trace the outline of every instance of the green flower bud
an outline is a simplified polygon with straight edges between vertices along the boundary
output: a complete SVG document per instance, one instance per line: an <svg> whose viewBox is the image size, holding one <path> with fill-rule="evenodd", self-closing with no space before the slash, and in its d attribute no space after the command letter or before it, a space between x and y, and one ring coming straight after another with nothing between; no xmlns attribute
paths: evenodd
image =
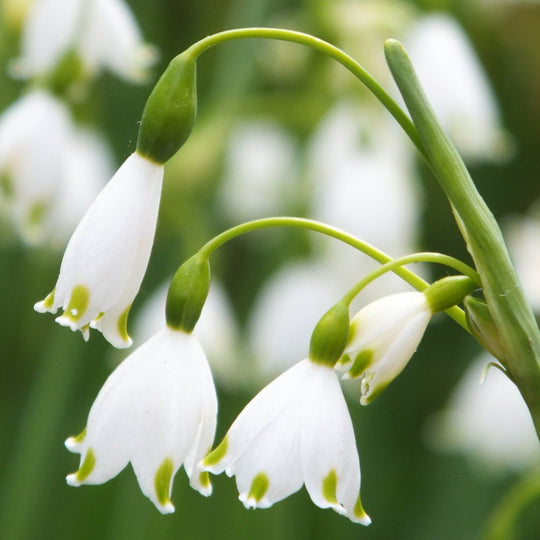
<svg viewBox="0 0 540 540"><path fill-rule="evenodd" d="M349 306L345 303L339 302L327 311L317 324L311 336L309 357L313 362L333 367L342 355L348 340L350 323L349 310Z"/></svg>
<svg viewBox="0 0 540 540"><path fill-rule="evenodd" d="M448 309L462 302L464 298L478 287L476 283L470 278L462 275L451 276L440 279L428 287L423 292L431 312L434 313Z"/></svg>
<svg viewBox="0 0 540 540"><path fill-rule="evenodd" d="M146 103L143 113L137 141L137 152L153 161L162 164L169 160L186 141L191 133L196 117L197 103L196 80L196 57L186 51L173 59L153 89Z"/></svg>
<svg viewBox="0 0 540 540"><path fill-rule="evenodd" d="M487 351L504 364L505 355L503 346L500 339L500 336L489 310L488 305L483 301L468 295L464 300L464 307L468 324L473 335L477 340Z"/></svg>
<svg viewBox="0 0 540 540"><path fill-rule="evenodd" d="M198 320L207 297L210 285L210 267L208 259L197 254L189 259L180 266L173 278L168 292L166 304L166 322L169 327L177 330L181 330L187 333L191 333Z"/></svg>

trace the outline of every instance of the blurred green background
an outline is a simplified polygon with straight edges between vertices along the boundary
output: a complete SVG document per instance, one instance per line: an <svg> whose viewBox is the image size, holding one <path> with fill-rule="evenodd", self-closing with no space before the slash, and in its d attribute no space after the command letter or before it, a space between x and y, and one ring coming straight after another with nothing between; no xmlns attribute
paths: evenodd
<svg viewBox="0 0 540 540"><path fill-rule="evenodd" d="M95 396L111 369L111 348L97 332L86 345L81 338L33 311L32 306L48 292L57 275L61 252L42 247L28 247L6 232L0 243L0 538L11 540L38 539L114 539L233 538L238 540L339 539L447 540L480 538L497 503L518 478L515 474L483 475L462 456L435 453L426 446L423 433L426 419L441 408L479 346L449 319L432 325L409 367L384 395L368 408L361 408L355 398L349 401L361 461L363 502L374 523L368 529L314 506L304 490L268 510L246 511L238 500L234 481L223 476L214 479L214 495L207 500L189 488L183 470L176 475L173 493L176 513L163 517L140 492L130 467L105 485L70 488L63 478L78 465L78 458L63 448L64 438L80 431ZM192 137L167 170L154 253L133 313L188 255L229 224L214 197L222 169L227 137L237 118L271 118L283 124L301 144L340 93L364 92L355 82L336 90L328 81L327 60L311 54L299 72L279 65L269 70L270 57L260 44L244 43L229 44L206 54L199 63L199 119ZM472 164L470 172L498 218L525 212L540 195L539 170L540 128L540 4L533 2L498 2L486 8L471 0L420 0L407 3L420 13L436 10L452 14L467 32L490 79L500 107L505 127L513 136L517 153L504 163ZM330 1L288 0L129 0L146 40L159 48L161 58L155 70L156 78L173 55L204 36L230 27L284 25L333 41L337 36L326 15ZM217 254L213 271L228 288L240 324L246 321L257 290L270 273L292 257L309 253L310 247L302 234L275 233L266 251L243 239ZM134 150L138 120L151 85L131 86L106 73L92 85L93 102L78 114L101 129L112 144L118 164ZM427 171L419 167L419 178L424 194L420 248L468 258L444 197ZM218 387L220 405L217 441L257 388L247 386L237 391ZM518 538L540 539L540 501L535 501L521 515ZM4 67L0 71L0 110L17 98L24 84L9 78ZM18 41L6 25L0 27L0 66L18 54ZM353 53L361 63L370 64L360 50ZM300 200L293 210L307 213Z"/></svg>

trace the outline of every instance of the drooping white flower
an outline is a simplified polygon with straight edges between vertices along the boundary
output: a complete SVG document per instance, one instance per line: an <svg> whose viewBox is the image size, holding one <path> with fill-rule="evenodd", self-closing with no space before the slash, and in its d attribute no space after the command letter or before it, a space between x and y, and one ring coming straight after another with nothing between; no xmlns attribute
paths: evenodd
<svg viewBox="0 0 540 540"><path fill-rule="evenodd" d="M64 170L65 156L72 133L72 127L68 109L50 93L39 90L28 93L5 110L0 118L0 178L2 179L0 191L0 204L3 212L9 216L24 238L30 241L38 241L43 234L41 227L51 212L55 204Z"/></svg>
<svg viewBox="0 0 540 540"><path fill-rule="evenodd" d="M35 305L36 311L56 313L59 307L65 312L55 320L61 324L83 332L84 338L88 338L90 326L99 330L111 344L120 348L129 346L131 342L126 327L129 309L138 291L147 267L156 226L163 175L163 166L134 153L124 163L96 199L83 218L70 239L63 258L56 286L46 299Z"/></svg>
<svg viewBox="0 0 540 540"><path fill-rule="evenodd" d="M245 366L241 365L238 352L239 344L239 331L229 297L221 284L214 277L211 282L209 292L199 319L193 331L205 351L214 375L216 382L230 388L238 387L238 385L245 382ZM138 311L133 323L133 340L136 345L145 341L166 323L164 307L170 283L169 279L165 285L158 288L144 303Z"/></svg>
<svg viewBox="0 0 540 540"><path fill-rule="evenodd" d="M52 72L65 54L72 50L77 53L87 74L93 74L104 68L109 69L119 76L135 82L144 80L147 69L156 56L152 48L142 43L142 38L136 22L126 3L120 0L39 0L33 5L24 28L22 43L22 55L15 65L17 74L27 77L36 77Z"/></svg>
<svg viewBox="0 0 540 540"><path fill-rule="evenodd" d="M486 352L476 359L469 367L453 392L445 408L432 419L427 431L429 442L438 449L447 452L459 452L470 458L482 470L496 474L509 471L520 471L540 466L540 449L532 420L526 405L515 384L497 369L491 368L484 379L486 364L497 361Z"/></svg>
<svg viewBox="0 0 540 540"><path fill-rule="evenodd" d="M245 408L232 425L222 443L202 461L203 469L213 473L225 472L230 476L235 475L240 499L247 508L266 508L297 491L304 483L313 503L322 508L330 508L356 522L368 525L370 521L362 506L360 498L360 468L352 422L335 371L331 368L305 359L288 370L261 391Z"/></svg>
<svg viewBox="0 0 540 540"><path fill-rule="evenodd" d="M360 310L351 321L349 344L345 350L348 358L341 364L348 369L343 377L350 378L362 377L361 402L365 406L377 397L402 371L416 350L421 340L432 315L431 310L424 294L417 292L406 292L387 296L371 303Z"/></svg>
<svg viewBox="0 0 540 540"><path fill-rule="evenodd" d="M109 377L99 393L90 411L86 428L79 436L67 439L66 444L68 450L81 454L80 469L67 477L67 482L72 485L103 483L116 476L130 461L142 491L163 514L175 511L170 499L174 475L183 463L192 487L207 496L212 490L208 475L198 468L198 463L212 445L215 431L217 412L217 401L211 373L204 352L195 336L165 327L123 361Z"/></svg>
<svg viewBox="0 0 540 540"><path fill-rule="evenodd" d="M423 17L411 27L404 43L422 83L438 117L462 154L467 159L493 159L506 157L511 149L507 134L504 133L496 101L486 75L468 38L455 20L445 15L439 14Z"/></svg>

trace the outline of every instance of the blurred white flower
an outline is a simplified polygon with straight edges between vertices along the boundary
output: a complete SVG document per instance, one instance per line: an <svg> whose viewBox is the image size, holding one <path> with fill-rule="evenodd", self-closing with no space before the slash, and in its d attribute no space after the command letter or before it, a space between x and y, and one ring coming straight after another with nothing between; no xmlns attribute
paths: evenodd
<svg viewBox="0 0 540 540"><path fill-rule="evenodd" d="M418 191L414 183L411 154L404 137L383 117L373 114L369 108L349 102L341 102L334 106L320 123L308 145L306 157L308 176L313 189L310 216L339 227L395 255L413 251L415 246L420 212ZM264 377L273 376L291 366L296 359L306 354L311 333L319 318L358 280L378 265L351 247L330 239L319 241L313 243L313 254L307 260L287 264L267 280L256 299L250 315L248 331L250 344L257 362L259 371ZM379 279L367 289L358 302L407 288L401 280L390 274Z"/></svg>
<svg viewBox="0 0 540 540"><path fill-rule="evenodd" d="M401 373L416 350L431 318L432 312L424 294L419 292L404 292L380 298L361 309L352 319L348 344L345 350L348 357L345 363L337 367L347 369L344 378L361 378L361 405L368 405Z"/></svg>
<svg viewBox="0 0 540 540"><path fill-rule="evenodd" d="M511 150L511 143L508 136L503 130L496 100L486 75L468 38L457 22L448 16L439 14L423 17L411 27L404 43L415 68L438 117L465 159L491 159L506 158Z"/></svg>
<svg viewBox="0 0 540 540"><path fill-rule="evenodd" d="M218 383L233 388L246 381L247 368L242 363L239 353L239 339L236 319L226 292L216 279L212 278L209 293L199 319L194 329L193 333L199 340L208 358L215 378ZM156 290L144 303L135 318L133 326L133 340L136 344L144 342L160 328L165 325L165 308L167 293L170 283L168 282Z"/></svg>
<svg viewBox="0 0 540 540"><path fill-rule="evenodd" d="M44 235L43 227L55 206L64 172L65 157L72 134L72 127L69 112L64 104L45 91L38 90L28 93L5 110L0 117L0 202L3 213L9 216L24 238L32 242L40 241Z"/></svg>
<svg viewBox="0 0 540 540"><path fill-rule="evenodd" d="M70 485L93 484L103 483L115 477L130 461L142 491L163 514L175 511L170 498L174 476L182 463L192 486L206 496L211 494L212 488L207 474L199 470L198 463L211 447L214 438L217 416L217 400L210 370L202 348L194 335L164 327L147 342L126 358L108 378L91 408L85 430L78 436L67 439L65 443L68 449L81 455L79 470L66 478Z"/></svg>
<svg viewBox="0 0 540 540"><path fill-rule="evenodd" d="M514 217L506 223L504 228L507 238L508 246L514 262L516 270L524 289L527 298L536 313L540 313L540 251L538 247L540 239L540 212L539 208L534 208L528 215L520 217Z"/></svg>
<svg viewBox="0 0 540 540"><path fill-rule="evenodd" d="M331 271L324 263L307 260L299 263L292 263L285 266L267 280L258 295L250 314L248 326L249 345L256 362L256 373L263 381L268 381L291 366L300 357L305 356L308 352L311 334L319 319L326 311L345 292L333 278Z"/></svg>
<svg viewBox="0 0 540 540"><path fill-rule="evenodd" d="M140 287L149 259L157 221L164 167L134 153L124 163L96 199L81 221L70 240L64 254L56 287L44 300L35 305L36 311L56 313L60 306L65 312L55 320L61 324L82 332L86 340L89 335L89 326L98 329L112 345L121 348L131 346L131 340L127 332L127 318L130 307Z"/></svg>
<svg viewBox="0 0 540 540"><path fill-rule="evenodd" d="M291 200L296 189L296 174L298 169L295 156L296 150L294 143L288 132L275 123L267 121L252 121L240 123L231 134L225 156L225 167L220 192L220 198L225 212L232 221L244 221L285 212L290 206Z"/></svg>
<svg viewBox="0 0 540 540"><path fill-rule="evenodd" d="M21 57L16 61L14 69L17 75L25 77L39 77L52 72L67 52L77 52L86 74L91 75L104 68L109 69L117 75L133 82L139 82L145 80L147 68L155 61L155 49L143 43L139 28L127 4L122 0L36 0L30 11L23 32Z"/></svg>
<svg viewBox="0 0 540 540"><path fill-rule="evenodd" d="M439 450L462 453L470 458L485 471L497 474L511 470L517 471L540 466L540 448L530 414L516 386L505 375L495 368L490 369L484 382L480 385L481 377L487 364L496 360L486 353L476 359L467 370L452 394L444 410L431 420L427 430L428 441Z"/></svg>
<svg viewBox="0 0 540 540"><path fill-rule="evenodd" d="M393 120L375 113L367 106L350 102L340 102L333 106L318 126L308 146L307 165L310 182L313 187L312 214L314 218L339 227L395 255L399 255L411 250L416 243L419 215L420 195L416 187L411 149ZM354 254L355 250L333 241L330 246L339 245L340 252ZM336 257L337 253L332 251L331 256Z"/></svg>
<svg viewBox="0 0 540 540"><path fill-rule="evenodd" d="M322 508L330 508L356 522L369 525L370 519L363 509L360 497L360 467L352 423L336 374L332 368L305 359L288 370L261 391L244 409L232 425L221 444L202 461L203 470L218 474L225 471L228 476L235 475L240 499L247 508L266 508L299 490L304 483L313 503Z"/></svg>
<svg viewBox="0 0 540 540"><path fill-rule="evenodd" d="M63 248L78 223L91 204L114 173L113 159L110 148L99 134L89 129L74 127L63 157L64 163L64 171L60 180L54 205L51 209L51 222L48 227L53 241L58 246Z"/></svg>

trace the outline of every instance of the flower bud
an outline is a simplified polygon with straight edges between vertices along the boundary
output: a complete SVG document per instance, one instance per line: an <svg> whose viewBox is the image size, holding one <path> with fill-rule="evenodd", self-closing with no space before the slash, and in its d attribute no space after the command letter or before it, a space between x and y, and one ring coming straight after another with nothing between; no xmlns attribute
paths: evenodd
<svg viewBox="0 0 540 540"><path fill-rule="evenodd" d="M199 318L208 294L210 283L210 266L207 258L195 255L180 266L173 278L168 292L166 304L166 320L169 327L177 330L181 330L187 333L191 333Z"/></svg>
<svg viewBox="0 0 540 540"><path fill-rule="evenodd" d="M349 306L343 302L339 302L327 311L317 324L312 334L310 345L309 357L311 361L328 366L333 367L342 355L348 340L350 320L349 313Z"/></svg>
<svg viewBox="0 0 540 540"><path fill-rule="evenodd" d="M473 280L466 276L459 275L457 276L449 276L441 279L435 282L423 291L430 309L433 314L450 308L462 302L464 297L472 292L477 286Z"/></svg>
<svg viewBox="0 0 540 540"><path fill-rule="evenodd" d="M137 144L137 152L158 163L164 163L171 158L186 141L191 133L195 121L197 106L196 77L196 57L184 52L173 59L155 86L146 103L141 120Z"/></svg>

